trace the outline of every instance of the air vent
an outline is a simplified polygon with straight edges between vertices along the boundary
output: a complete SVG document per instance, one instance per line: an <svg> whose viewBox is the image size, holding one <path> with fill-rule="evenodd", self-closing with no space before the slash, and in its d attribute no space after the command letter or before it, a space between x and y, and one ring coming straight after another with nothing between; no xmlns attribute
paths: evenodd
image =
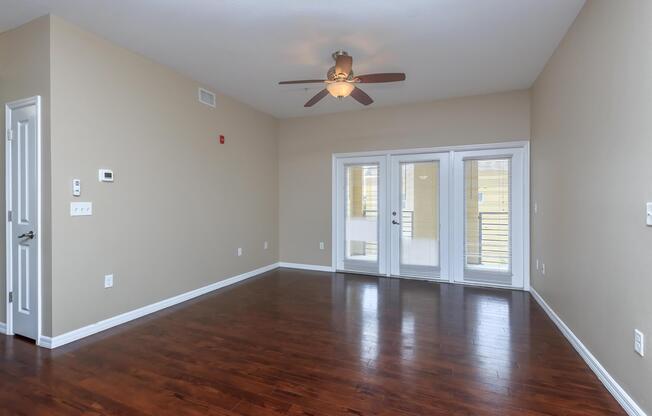
<svg viewBox="0 0 652 416"><path fill-rule="evenodd" d="M199 88L198 93L198 97L200 102L206 105L210 106L214 108L216 107L216 98L215 93L214 93L202 88Z"/></svg>

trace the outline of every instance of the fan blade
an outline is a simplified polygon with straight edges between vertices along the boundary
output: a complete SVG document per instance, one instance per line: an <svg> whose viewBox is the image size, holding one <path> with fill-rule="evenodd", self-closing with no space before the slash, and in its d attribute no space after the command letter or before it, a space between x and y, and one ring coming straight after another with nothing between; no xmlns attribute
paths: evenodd
<svg viewBox="0 0 652 416"><path fill-rule="evenodd" d="M336 59L335 70L336 75L344 74L346 78L351 73L352 65L352 57L347 55L338 55Z"/></svg>
<svg viewBox="0 0 652 416"><path fill-rule="evenodd" d="M379 83L392 82L403 81L406 79L406 75L403 73L379 73L375 74L370 74L358 76L355 77L357 82L364 83Z"/></svg>
<svg viewBox="0 0 652 416"><path fill-rule="evenodd" d="M304 107L311 107L322 99L327 95L328 95L328 89L324 89L318 93L307 102L304 105Z"/></svg>
<svg viewBox="0 0 652 416"><path fill-rule="evenodd" d="M372 103L373 103L373 99L362 90L361 89L356 87L351 93L350 96L352 97L362 104L366 106Z"/></svg>
<svg viewBox="0 0 652 416"><path fill-rule="evenodd" d="M323 80L318 80L314 79L312 80L301 80L283 81L279 82L279 85L293 84L312 83L322 83L325 81Z"/></svg>

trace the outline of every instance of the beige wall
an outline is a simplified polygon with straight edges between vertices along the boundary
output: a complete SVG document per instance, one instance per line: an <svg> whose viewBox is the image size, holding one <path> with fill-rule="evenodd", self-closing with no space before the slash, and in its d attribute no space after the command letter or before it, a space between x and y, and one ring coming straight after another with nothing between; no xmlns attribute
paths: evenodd
<svg viewBox="0 0 652 416"><path fill-rule="evenodd" d="M279 185L280 193L279 240L281 261L331 266L331 159L332 153L486 143L529 139L530 130L528 90L489 95L445 100L433 102L312 117L281 120L279 130ZM325 250L319 250L319 241L326 242Z"/></svg>
<svg viewBox="0 0 652 416"><path fill-rule="evenodd" d="M645 225L645 203L652 200L652 30L652 2L645 0L612 1L602 0L588 2L534 86L532 109L532 197L538 204L538 214L533 215L532 260L539 259L547 264L545 277L532 268L532 284L607 370L648 413L652 413L652 359L640 357L633 352L633 330L638 327L652 340L652 228Z"/></svg>
<svg viewBox="0 0 652 416"><path fill-rule="evenodd" d="M218 94L216 110L197 102L197 83L166 68L81 30L57 18L52 18L52 253L53 299L52 334L57 335L226 278L277 262L277 228L278 208L276 119ZM93 201L93 217L69 217L69 203L74 200ZM114 169L115 183L98 183L98 168ZM71 197L71 181L74 177L82 180L82 198ZM103 289L103 275L114 273L114 289ZM218 144L218 134L226 134L226 145ZM238 247L245 249L242 257L235 256ZM269 241L270 250L263 250L263 241Z"/></svg>
<svg viewBox="0 0 652 416"><path fill-rule="evenodd" d="M6 131L5 120L5 103L38 95L42 96L42 153L44 178L49 177L48 169L49 147L50 68L49 39L50 21L48 17L42 17L13 30L5 32L0 34L0 123L3 127L1 131ZM6 317L5 302L6 295L5 280L5 221L0 221L0 268L1 272L0 285L0 322L5 322ZM49 242L46 238L43 242L43 261L45 268L43 275L43 308L48 316L50 305L49 300L50 276L47 270L50 261L49 252ZM49 234L49 205L44 201L42 236ZM0 155L1 173L5 171L5 148L4 143L0 148ZM0 183L0 194L4 202L5 184L3 173ZM48 180L44 180L43 193L46 198L49 193ZM49 327L49 319L44 319L43 323L44 327Z"/></svg>

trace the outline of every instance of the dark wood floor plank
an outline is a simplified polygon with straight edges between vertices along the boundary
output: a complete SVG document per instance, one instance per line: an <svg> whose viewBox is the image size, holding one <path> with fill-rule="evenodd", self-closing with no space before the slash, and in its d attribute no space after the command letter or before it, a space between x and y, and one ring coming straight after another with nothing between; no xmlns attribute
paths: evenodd
<svg viewBox="0 0 652 416"><path fill-rule="evenodd" d="M364 276L280 269L49 352L18 338L0 337L0 415L213 415L226 416L259 415L400 415L624 415L622 410L528 293Z"/></svg>

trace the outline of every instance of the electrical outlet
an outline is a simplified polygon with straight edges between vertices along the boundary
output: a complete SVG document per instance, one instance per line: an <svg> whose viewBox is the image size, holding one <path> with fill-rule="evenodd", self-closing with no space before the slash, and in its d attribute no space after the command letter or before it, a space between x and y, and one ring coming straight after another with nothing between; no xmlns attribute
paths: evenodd
<svg viewBox="0 0 652 416"><path fill-rule="evenodd" d="M110 275L105 275L104 278L104 288L109 288L113 287L113 281L114 277L111 273Z"/></svg>
<svg viewBox="0 0 652 416"><path fill-rule="evenodd" d="M634 331L634 349L636 353L643 357L644 355L645 344L644 339L644 334L636 328Z"/></svg>
<svg viewBox="0 0 652 416"><path fill-rule="evenodd" d="M237 256L242 256L243 254L243 250L242 248L238 248L237 251Z"/></svg>
<svg viewBox="0 0 652 416"><path fill-rule="evenodd" d="M325 245L323 241L322 240L319 244L319 248L320 250L324 250L325 249Z"/></svg>
<svg viewBox="0 0 652 416"><path fill-rule="evenodd" d="M268 243L269 242L265 241L263 247L264 245L264 250L267 250L268 248Z"/></svg>
<svg viewBox="0 0 652 416"><path fill-rule="evenodd" d="M541 263L541 271L542 275L545 275L546 274L545 263Z"/></svg>

